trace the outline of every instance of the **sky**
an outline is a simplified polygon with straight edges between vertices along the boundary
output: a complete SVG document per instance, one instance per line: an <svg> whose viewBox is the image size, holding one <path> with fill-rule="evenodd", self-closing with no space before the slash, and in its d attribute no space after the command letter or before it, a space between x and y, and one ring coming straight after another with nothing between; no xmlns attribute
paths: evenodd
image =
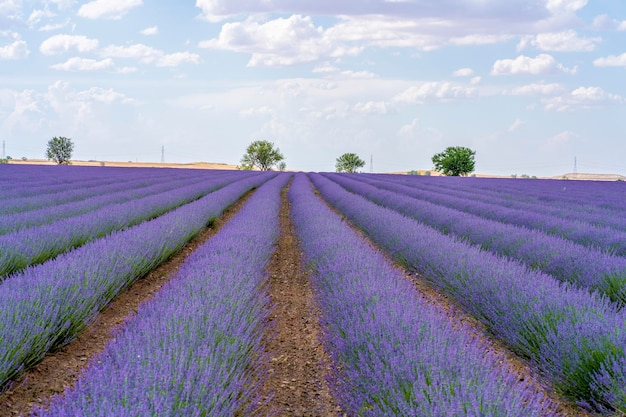
<svg viewBox="0 0 626 417"><path fill-rule="evenodd" d="M477 174L555 176L571 172L626 174L626 0L269 0L43 0L0 0L0 134L6 157L44 158L47 141L56 136L71 138L75 145L73 158L83 160L150 162L216 162L238 164L248 144L257 139L273 142L284 155L288 170L334 171L336 157L351 151L366 161L365 172L391 172L432 169L432 156L452 145L475 149Z"/></svg>

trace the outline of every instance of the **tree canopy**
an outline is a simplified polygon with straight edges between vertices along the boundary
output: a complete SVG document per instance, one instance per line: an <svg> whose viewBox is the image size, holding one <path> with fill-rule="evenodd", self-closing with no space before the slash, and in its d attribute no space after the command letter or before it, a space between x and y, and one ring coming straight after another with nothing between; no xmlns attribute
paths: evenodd
<svg viewBox="0 0 626 417"><path fill-rule="evenodd" d="M337 158L335 166L337 172L345 172L352 173L356 172L358 168L361 168L365 166L365 162L359 156L354 153L345 153Z"/></svg>
<svg viewBox="0 0 626 417"><path fill-rule="evenodd" d="M443 151L434 155L432 158L435 170L440 172L444 175L449 176L466 176L475 170L475 151L465 147L455 146L457 147L448 147Z"/></svg>
<svg viewBox="0 0 626 417"><path fill-rule="evenodd" d="M253 142L247 147L246 152L241 159L239 169L252 169L257 168L263 171L272 170L270 169L275 165L281 162L280 167L283 171L286 165L283 163L284 157L278 148L271 142L263 140L258 140Z"/></svg>
<svg viewBox="0 0 626 417"><path fill-rule="evenodd" d="M71 139L64 137L53 137L47 144L46 154L46 158L54 161L58 164L70 164L70 161L74 147L74 144Z"/></svg>

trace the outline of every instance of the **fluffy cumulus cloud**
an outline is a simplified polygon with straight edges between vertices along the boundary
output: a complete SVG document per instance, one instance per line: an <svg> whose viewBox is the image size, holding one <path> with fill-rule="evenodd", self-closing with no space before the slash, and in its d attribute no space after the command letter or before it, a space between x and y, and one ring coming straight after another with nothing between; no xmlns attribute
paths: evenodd
<svg viewBox="0 0 626 417"><path fill-rule="evenodd" d="M130 10L143 4L143 0L95 0L84 4L78 9L78 16L90 19L113 19L115 20L123 18Z"/></svg>
<svg viewBox="0 0 626 417"><path fill-rule="evenodd" d="M553 110L558 112L569 111L620 104L624 104L624 98L619 95L606 92L601 87L579 87L564 95L547 98L542 100L546 110Z"/></svg>
<svg viewBox="0 0 626 417"><path fill-rule="evenodd" d="M200 55L188 52L182 52L166 54L162 51L143 44L134 44L129 46L122 46L110 45L100 50L99 53L102 57L109 58L124 58L135 59L145 64L153 64L159 67L174 67L186 63L198 64L200 61Z"/></svg>
<svg viewBox="0 0 626 417"><path fill-rule="evenodd" d="M506 59L498 60L494 63L491 74L494 75L516 75L520 74L541 75L546 75L564 73L575 74L578 68L567 68L557 62L550 54L541 54L534 58L522 55L514 59Z"/></svg>
<svg viewBox="0 0 626 417"><path fill-rule="evenodd" d="M592 28L596 30L604 30L608 31L613 30L622 31L626 30L626 21L620 21L616 19L612 18L606 14L602 14L595 17L592 23Z"/></svg>
<svg viewBox="0 0 626 417"><path fill-rule="evenodd" d="M94 71L113 70L115 67L115 62L111 59L97 60L77 57L73 57L62 63L53 65L50 67L57 70L68 71Z"/></svg>
<svg viewBox="0 0 626 417"><path fill-rule="evenodd" d="M516 87L510 90L509 94L516 96L550 96L562 94L566 91L560 84L554 83L532 83L524 86Z"/></svg>
<svg viewBox="0 0 626 417"><path fill-rule="evenodd" d="M311 18L293 14L290 18L280 18L264 22L259 22L251 19L241 22L228 23L224 25L218 38L200 42L199 46L203 48L222 49L250 53L251 57L248 66L277 66L292 65L298 63L315 61L325 57L337 58L348 55L354 55L361 51L357 48L347 47L340 45L329 38L321 27L316 27Z"/></svg>
<svg viewBox="0 0 626 417"><path fill-rule="evenodd" d="M199 42L200 47L234 51L251 55L249 66L277 66L324 60L357 54L369 47L384 48L410 48L422 51L430 51L447 46L487 45L506 42L522 33L535 33L540 22L547 21L564 12L573 13L584 5L578 1L550 1L549 8L544 1L530 3L522 0L511 0L504 2L497 0L442 0L438 2L427 0L403 1L376 0L367 2L337 1L296 2L292 0L196 0L196 6L202 10L202 17L211 21L218 21L228 18L235 20L223 24L220 34L215 38ZM534 42L547 48L588 48L597 40L577 38L553 39L548 35L533 40L529 38L524 41L527 45ZM330 25L326 27L317 26L310 16L333 16ZM261 21L279 13L291 16ZM552 24L542 24L546 29Z"/></svg>
<svg viewBox="0 0 626 417"><path fill-rule="evenodd" d="M147 36L156 35L160 32L158 32L158 28L157 26L153 26L144 29L140 31L140 33Z"/></svg>
<svg viewBox="0 0 626 417"><path fill-rule="evenodd" d="M453 72L453 76L458 77L469 77L473 75L474 75L474 71L470 68L462 68Z"/></svg>
<svg viewBox="0 0 626 417"><path fill-rule="evenodd" d="M612 55L594 60L593 64L598 67L626 67L626 53L619 55Z"/></svg>
<svg viewBox="0 0 626 417"><path fill-rule="evenodd" d="M0 59L9 60L14 60L26 58L29 54L29 51L26 42L22 40L16 40L6 45L0 46Z"/></svg>
<svg viewBox="0 0 626 417"><path fill-rule="evenodd" d="M599 37L589 38L580 38L575 30L568 30L563 32L551 33L545 33L534 35L525 35L517 46L518 51L522 50L529 46L531 46L543 51L571 52L582 51L591 51L595 49L596 44L603 40Z"/></svg>
<svg viewBox="0 0 626 417"><path fill-rule="evenodd" d="M349 0L327 1L329 0L298 2L291 0L196 0L196 5L201 11L201 17L211 21L219 21L235 15L275 12L323 15L377 15L386 14L398 17L402 16L411 18L421 16L440 18L444 16L463 16L471 18L505 19L514 17L518 19L527 20L539 19L547 17L549 12L541 1L530 4L525 0L511 0L504 2L497 0L442 0L435 2L431 0L398 1L382 0L376 0L364 2L356 2ZM552 9L558 11L563 10L555 4ZM572 3L571 1L561 0L560 3Z"/></svg>
<svg viewBox="0 0 626 417"><path fill-rule="evenodd" d="M45 55L56 55L67 52L79 52L81 53L93 51L98 47L98 40L85 37L85 36L58 34L60 35L55 35L43 41L40 46L40 52Z"/></svg>
<svg viewBox="0 0 626 417"><path fill-rule="evenodd" d="M547 0L546 5L547 9L554 13L570 12L571 13L580 10L586 6L589 0Z"/></svg>
<svg viewBox="0 0 626 417"><path fill-rule="evenodd" d="M455 84L448 82L427 82L417 86L412 86L393 97L392 102L398 104L419 104L431 101L448 101L470 99L477 97L479 91L474 87Z"/></svg>
<svg viewBox="0 0 626 417"><path fill-rule="evenodd" d="M109 108L114 104L133 104L133 100L125 95L114 90L94 87L84 90L74 90L68 82L56 81L43 91L27 90L20 91L10 90L0 90L0 111L6 114L0 126L5 131L14 131L19 130L30 132L42 127L62 127L64 132L73 132L79 126L89 126L101 118L96 114L102 108Z"/></svg>

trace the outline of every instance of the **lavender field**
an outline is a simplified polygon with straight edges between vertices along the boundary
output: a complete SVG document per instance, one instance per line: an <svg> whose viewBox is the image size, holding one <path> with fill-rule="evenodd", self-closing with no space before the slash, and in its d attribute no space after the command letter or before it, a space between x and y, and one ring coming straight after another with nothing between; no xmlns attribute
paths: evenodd
<svg viewBox="0 0 626 417"><path fill-rule="evenodd" d="M496 416L625 415L626 404L626 186L619 182L424 177L374 174L299 173L141 168L0 165L0 387L10 391L14 381L49 354L76 340L110 302L179 250L245 195L243 207L215 235L190 254L168 282L128 318L101 352L91 358L73 386L31 409L31 416L177 416L288 415L263 392L275 353L266 351L266 339L272 336L272 303L268 294L268 266L277 249L281 201L289 201L289 217L304 265L300 274L308 274L321 330L319 340L330 361L322 371L339 416ZM445 306L434 304L408 276L412 276L479 324L470 326L448 313ZM529 369L523 377L508 364L514 359Z"/></svg>

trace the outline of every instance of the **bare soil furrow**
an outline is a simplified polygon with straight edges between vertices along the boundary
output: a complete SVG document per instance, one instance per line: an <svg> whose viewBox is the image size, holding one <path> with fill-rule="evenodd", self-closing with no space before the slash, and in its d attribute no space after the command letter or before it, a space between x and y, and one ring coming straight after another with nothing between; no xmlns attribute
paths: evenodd
<svg viewBox="0 0 626 417"><path fill-rule="evenodd" d="M280 214L280 223L281 231L276 251L273 256L269 268L269 291L272 308L269 331L265 343L270 362L267 381L263 387L263 399L270 400L263 411L268 414L273 410L280 416L342 416L341 412L332 399L325 379L328 369L329 360L319 339L321 330L318 320L319 314L308 278L308 274L304 272L298 240L290 219L286 190L283 190Z"/></svg>

